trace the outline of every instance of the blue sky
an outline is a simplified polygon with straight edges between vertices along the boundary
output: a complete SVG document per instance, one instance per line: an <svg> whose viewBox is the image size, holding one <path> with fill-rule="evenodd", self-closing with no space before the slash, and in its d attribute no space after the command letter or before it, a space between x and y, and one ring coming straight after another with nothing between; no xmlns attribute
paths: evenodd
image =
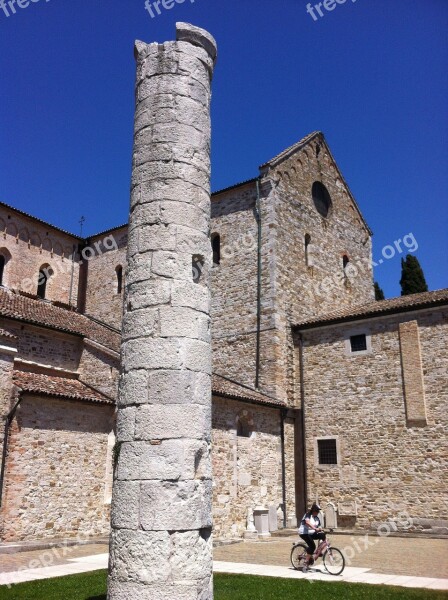
<svg viewBox="0 0 448 600"><path fill-rule="evenodd" d="M187 21L208 29L219 42L219 56L213 84L213 125L212 188L216 190L258 175L258 166L311 131L321 129L374 234L374 258L380 259L382 248L412 232L419 245L417 254L431 290L448 286L448 168L448 67L447 37L448 1L442 0L349 0L314 20L306 10L306 0L186 0L152 19L144 7L144 0L37 0L7 17L0 8L0 200L78 234L80 217L84 214L86 235L126 222L128 211L134 101L133 90L135 69L133 45L135 39L161 42L173 39L175 21ZM375 275L389 297L399 294L400 254L378 266Z"/></svg>

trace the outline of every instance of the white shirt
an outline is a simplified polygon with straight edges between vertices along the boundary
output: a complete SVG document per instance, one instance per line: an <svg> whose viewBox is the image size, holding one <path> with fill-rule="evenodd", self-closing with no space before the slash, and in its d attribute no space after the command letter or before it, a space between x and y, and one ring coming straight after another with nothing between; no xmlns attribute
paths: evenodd
<svg viewBox="0 0 448 600"><path fill-rule="evenodd" d="M319 518L309 514L310 513L306 513L303 518L300 526L298 532L300 534L305 534L303 535L311 534L315 533L315 530L308 526L305 522L305 520L309 520L310 524L317 528L320 527L320 520Z"/></svg>

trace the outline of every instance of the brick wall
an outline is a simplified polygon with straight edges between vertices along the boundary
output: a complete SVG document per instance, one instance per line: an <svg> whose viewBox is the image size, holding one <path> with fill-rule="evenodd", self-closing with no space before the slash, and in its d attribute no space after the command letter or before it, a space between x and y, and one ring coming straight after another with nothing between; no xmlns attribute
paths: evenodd
<svg viewBox="0 0 448 600"><path fill-rule="evenodd" d="M374 529L387 518L397 518L399 511L407 511L413 519L446 519L446 486L443 475L447 468L446 449L444 439L447 423L448 388L446 380L446 366L448 362L447 330L448 313L445 308L398 316L304 332L304 371L308 502L318 499L323 507L329 502L352 505L339 520L339 524ZM423 379L427 413L427 426L407 422L399 331L400 323L417 320L420 338ZM320 437L337 438L339 465L317 466L316 440ZM346 340L351 335L364 332L371 336L371 351L358 356L348 354ZM353 507L356 500L357 516Z"/></svg>

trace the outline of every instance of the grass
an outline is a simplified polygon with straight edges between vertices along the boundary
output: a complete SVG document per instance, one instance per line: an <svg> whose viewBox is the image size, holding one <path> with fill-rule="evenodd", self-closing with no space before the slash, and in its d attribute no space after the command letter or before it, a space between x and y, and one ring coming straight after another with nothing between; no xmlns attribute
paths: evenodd
<svg viewBox="0 0 448 600"><path fill-rule="evenodd" d="M374 585L318 582L316 581L311 584L309 580L294 580L238 575L217 574L214 579L215 583L215 600L298 600L315 600L320 597L329 600L446 600L448 596L447 592ZM15 585L10 588L0 587L0 599L5 600L106 600L106 571L95 572Z"/></svg>

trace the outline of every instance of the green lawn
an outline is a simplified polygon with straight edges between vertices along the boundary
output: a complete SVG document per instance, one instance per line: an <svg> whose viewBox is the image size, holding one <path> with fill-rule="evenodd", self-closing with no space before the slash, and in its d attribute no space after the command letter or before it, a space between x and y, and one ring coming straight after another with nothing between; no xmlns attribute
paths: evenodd
<svg viewBox="0 0 448 600"><path fill-rule="evenodd" d="M215 579L215 600L315 600L319 598L327 600L381 600L385 599L400 600L446 600L448 596L446 592L360 584L313 582L306 580L293 580L264 577L216 574ZM96 571L96 572L28 583L15 585L9 589L0 586L0 600L106 600L106 571Z"/></svg>

